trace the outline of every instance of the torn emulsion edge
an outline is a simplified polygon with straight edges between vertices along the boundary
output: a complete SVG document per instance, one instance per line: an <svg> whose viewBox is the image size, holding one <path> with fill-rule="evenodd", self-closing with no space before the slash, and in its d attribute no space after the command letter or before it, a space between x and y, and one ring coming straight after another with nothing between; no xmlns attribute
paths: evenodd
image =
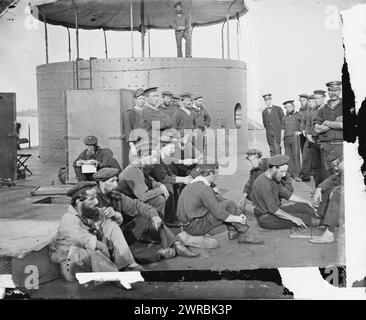
<svg viewBox="0 0 366 320"><path fill-rule="evenodd" d="M80 285L93 281L102 282L107 282L118 281L127 289L131 289L131 284L142 281L145 281L140 272L136 271L131 271L127 272L96 272L80 273L76 273L76 277Z"/></svg>
<svg viewBox="0 0 366 320"><path fill-rule="evenodd" d="M366 236L364 230L366 223L366 216L363 211L366 206L366 197L364 179L361 170L363 163L362 156L366 160L366 153L364 151L362 131L360 126L355 133L359 134L357 143L345 143L344 147L345 155L345 205L346 213L345 217L346 231L346 250L347 278L348 286L352 286L355 281L359 281L366 277ZM343 28L342 28L346 59L350 76L350 81L355 97L354 111L358 113L358 123L364 123L360 118L361 104L366 98L366 86L365 88L366 77L366 4L359 4L350 9L342 11ZM344 100L344 107L349 109L350 106ZM366 107L365 102L363 108Z"/></svg>
<svg viewBox="0 0 366 320"><path fill-rule="evenodd" d="M6 289L9 288L15 289L16 287L12 279L12 275L10 274L3 274L1 275L0 276L0 300L4 298Z"/></svg>

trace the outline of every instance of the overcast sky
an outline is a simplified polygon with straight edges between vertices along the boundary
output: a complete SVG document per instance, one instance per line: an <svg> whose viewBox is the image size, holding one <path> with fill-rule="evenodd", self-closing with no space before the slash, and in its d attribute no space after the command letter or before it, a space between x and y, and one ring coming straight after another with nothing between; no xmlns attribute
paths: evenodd
<svg viewBox="0 0 366 320"><path fill-rule="evenodd" d="M250 11L241 18L240 58L247 62L248 74L248 102L249 114L256 118L263 107L261 93L272 92L275 105L291 98L296 99L299 93L309 93L315 89L324 88L324 83L330 80L340 79L343 60L342 33L340 23L332 17L338 10L357 1L345 0L263 0L259 1L249 1ZM17 8L0 18L0 91L17 92L17 110L36 108L37 104L35 69L37 65L45 63L44 28L40 22L37 29L25 28L29 23L29 15L26 9L26 0ZM193 33L193 56L200 57L221 58L221 25L195 29ZM50 25L48 29L50 62L68 61L67 32L65 28ZM82 31L80 33L80 54L82 58L96 57L104 59L104 43L102 31ZM157 31L151 30L151 56L175 56L176 52L174 35L173 31ZM131 55L130 32L107 32L109 57L127 57ZM236 22L231 22L231 58L237 59ZM135 54L139 55L140 41L139 34L135 32ZM74 31L72 29L72 57L75 58Z"/></svg>

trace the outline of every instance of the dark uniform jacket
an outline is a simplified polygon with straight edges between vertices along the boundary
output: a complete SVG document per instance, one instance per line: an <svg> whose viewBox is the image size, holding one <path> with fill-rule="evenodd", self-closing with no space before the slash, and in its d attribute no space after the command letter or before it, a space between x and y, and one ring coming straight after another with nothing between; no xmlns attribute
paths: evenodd
<svg viewBox="0 0 366 320"><path fill-rule="evenodd" d="M97 168L98 170L105 167L114 167L115 162L113 156L113 152L109 149L107 148L103 149L97 146L97 150L93 157L87 154L87 150L82 151L78 157L74 160L73 165L74 169L76 166L76 162L79 160L97 160L98 162L98 166Z"/></svg>
<svg viewBox="0 0 366 320"><path fill-rule="evenodd" d="M172 124L175 129L181 132L182 137L184 133L184 129L194 129L196 124L195 125L195 120L194 116L192 112L188 115L186 111L185 111L181 109L177 110L173 116L172 120Z"/></svg>
<svg viewBox="0 0 366 320"><path fill-rule="evenodd" d="M300 127L301 131L305 130L306 123L308 112L310 108L307 106L303 108L300 108L299 112L301 116L301 123Z"/></svg>
<svg viewBox="0 0 366 320"><path fill-rule="evenodd" d="M172 119L173 116L178 109L179 111L179 108L174 105L169 106L171 107L167 107L163 104L160 104L162 105L159 105L158 109L162 111L163 112L168 115L169 119Z"/></svg>
<svg viewBox="0 0 366 320"><path fill-rule="evenodd" d="M321 192L324 192L328 191L338 186L341 186L343 183L343 174L341 173L337 174L334 174L330 176L317 186L323 191Z"/></svg>
<svg viewBox="0 0 366 320"><path fill-rule="evenodd" d="M281 183L278 183L272 179L268 178L263 172L254 182L252 191L251 195L252 199L252 203L255 208L255 213L261 215L269 213L274 214L280 207L282 198L289 200L292 194L289 190L284 187Z"/></svg>
<svg viewBox="0 0 366 320"><path fill-rule="evenodd" d="M230 213L224 209L216 198L214 190L208 185L201 181L199 181L187 185L183 190L179 198L178 202L177 211L177 215L180 221L184 224L192 222L193 219L202 217L209 213L210 213L218 219L223 221L226 220Z"/></svg>
<svg viewBox="0 0 366 320"><path fill-rule="evenodd" d="M104 194L98 189L97 197L99 202L98 207L104 208L111 207L116 211L120 212L124 218L127 216L131 217L135 217L141 215L146 217L151 218L158 215L157 211L152 207L139 200L130 198L117 190L112 191L110 194Z"/></svg>
<svg viewBox="0 0 366 320"><path fill-rule="evenodd" d="M148 106L149 105L145 106L142 112L142 126L148 133L151 139L152 135L152 122L155 121L159 121L160 123L159 133L158 137L160 136L160 132L161 132L172 127L172 123L168 115L158 108L154 108L150 107Z"/></svg>
<svg viewBox="0 0 366 320"><path fill-rule="evenodd" d="M273 105L271 108L267 108L263 110L262 115L263 126L265 127L266 131L267 137L270 136L274 135L275 139L279 141L281 139L282 119L284 115L284 113L281 107ZM268 110L271 109L271 111Z"/></svg>
<svg viewBox="0 0 366 320"><path fill-rule="evenodd" d="M198 128L202 130L202 131L209 127L210 127L211 122L211 118L207 110L203 108L200 108L192 107L191 112L193 113L195 120L195 128Z"/></svg>
<svg viewBox="0 0 366 320"><path fill-rule="evenodd" d="M332 121L338 121L343 118L343 114L342 99L339 103L333 110L330 106L330 102L329 102L319 109L318 113L314 119L314 124L322 124L325 120ZM326 142L343 141L343 130L338 130L330 129L329 131L319 134L319 142Z"/></svg>
<svg viewBox="0 0 366 320"><path fill-rule="evenodd" d="M138 199L145 202L159 195L163 195L164 193L162 189L157 187L159 184L153 182L144 169L138 166L130 164L123 170L119 177L119 183L117 189L129 197L134 199Z"/></svg>
<svg viewBox="0 0 366 320"><path fill-rule="evenodd" d="M294 112L290 114L286 114L282 119L282 128L284 131L284 137L294 136L295 131L301 131L301 127L302 117L300 113L298 112Z"/></svg>
<svg viewBox="0 0 366 320"><path fill-rule="evenodd" d="M171 165L167 165L160 157L160 163L152 165L147 166L146 169L147 174L154 179L159 182L165 184L175 184L176 182L176 177L173 173L171 169Z"/></svg>
<svg viewBox="0 0 366 320"><path fill-rule="evenodd" d="M263 158L258 168L252 168L250 171L249 178L244 188L243 193L245 193L249 196L246 197L250 200L251 200L251 194L253 186L254 181L263 173L268 169L268 158ZM294 189L292 185L291 178L290 174L287 172L285 178L284 176L281 180L281 184L292 193Z"/></svg>
<svg viewBox="0 0 366 320"><path fill-rule="evenodd" d="M306 132L306 134L310 135L313 137L317 137L318 134L315 132L314 125L314 120L318 113L319 109L319 107L315 107L317 108L311 109L308 112L308 113L305 130Z"/></svg>
<svg viewBox="0 0 366 320"><path fill-rule="evenodd" d="M126 140L128 142L136 142L137 138L138 137L130 136L131 131L135 129L141 128L143 127L142 118L142 109L141 111L134 108L132 108L127 110L124 114L122 123L123 125L123 136Z"/></svg>

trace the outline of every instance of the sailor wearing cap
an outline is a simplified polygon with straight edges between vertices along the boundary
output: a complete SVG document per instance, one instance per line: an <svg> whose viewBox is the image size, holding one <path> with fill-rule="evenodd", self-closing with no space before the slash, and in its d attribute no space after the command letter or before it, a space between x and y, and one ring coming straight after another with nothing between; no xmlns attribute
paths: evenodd
<svg viewBox="0 0 366 320"><path fill-rule="evenodd" d="M177 111L178 107L177 105L173 105L172 100L174 94L172 92L168 91L162 91L162 102L159 106L158 108L168 115L168 116L171 120L173 116L176 111Z"/></svg>
<svg viewBox="0 0 366 320"><path fill-rule="evenodd" d="M302 167L300 174L300 178L304 181L310 181L310 174L312 169L314 170L314 174L315 184L318 185L322 181L321 178L320 145L316 141L316 134L313 129L313 119L315 116L319 107L316 102L315 95L309 95L308 98L309 102L308 104L309 108L303 120L303 124L304 132L306 139L304 146L303 152Z"/></svg>
<svg viewBox="0 0 366 320"><path fill-rule="evenodd" d="M156 143L160 138L162 132L172 127L172 123L171 120L167 114L159 108L160 100L161 96L158 90L158 87L152 87L145 90L144 93L146 99L146 103L142 113L143 127L148 135L150 140L148 149L150 153L152 149L152 145Z"/></svg>
<svg viewBox="0 0 366 320"><path fill-rule="evenodd" d="M286 114L283 118L282 121L283 137L285 150L285 154L289 156L289 165L288 170L290 175L297 181L302 181L300 178L300 169L301 171L300 162L300 144L299 137L302 133L301 130L301 126L302 118L299 112L295 112L294 100L288 100L283 103L286 110Z"/></svg>
<svg viewBox="0 0 366 320"><path fill-rule="evenodd" d="M271 156L277 154L281 154L281 139L282 119L284 115L282 108L278 106L272 105L272 94L264 94L263 96L264 102L265 100L266 108L262 112L262 117L263 125L266 130L266 134L267 140L270 150Z"/></svg>
<svg viewBox="0 0 366 320"><path fill-rule="evenodd" d="M144 107L145 103L144 89L139 88L133 92L133 96L134 102L134 106L126 110L123 116L123 120L122 124L124 129L122 129L124 142L126 147L129 152L124 152L124 156L130 154L135 157L139 148L139 143L142 139L140 130L143 126L142 115L142 111ZM128 159L126 156L124 159L124 164L128 163Z"/></svg>
<svg viewBox="0 0 366 320"><path fill-rule="evenodd" d="M195 127L195 119L193 113L191 112L192 102L192 97L191 93L187 92L182 94L181 95L181 104L180 109L177 110L173 116L172 121L173 127L180 132L182 137L183 137L185 133L184 130L187 129L193 130Z"/></svg>
<svg viewBox="0 0 366 320"><path fill-rule="evenodd" d="M103 149L98 146L98 138L92 135L89 135L83 140L87 148L77 157L73 163L73 165L77 181L91 181L93 173L88 173L83 170L83 165L90 165L95 167L95 170L98 170L104 167L120 167L118 163L113 157L113 152L107 148Z"/></svg>
<svg viewBox="0 0 366 320"><path fill-rule="evenodd" d="M143 268L136 263L122 232L118 224L107 217L103 217L104 213L98 206L98 202L96 186L96 182L81 181L68 190L67 194L71 199L71 204L66 212L61 219L57 232L51 241L50 246L51 261L60 264L61 275L68 281L75 281L76 266L85 272L117 272L120 270L140 270ZM110 259L110 249L113 249L113 263Z"/></svg>
<svg viewBox="0 0 366 320"><path fill-rule="evenodd" d="M331 164L326 160L331 151L337 147L343 144L343 109L341 95L341 81L331 81L326 84L328 87L328 92L330 100L321 108L314 119L315 129L319 136L319 140L321 144L321 148L323 163L322 161L324 178L328 177L331 173Z"/></svg>
<svg viewBox="0 0 366 320"><path fill-rule="evenodd" d="M322 108L326 103L325 100L326 96L326 92L325 90L317 89L319 90L314 90L314 92L313 92L318 108Z"/></svg>
<svg viewBox="0 0 366 320"><path fill-rule="evenodd" d="M343 172L344 168L343 159L343 147L338 147L331 151L326 160L333 165L335 173L322 182L317 188L314 195L314 203L319 206L317 213L322 217L322 225L326 227L326 229L323 235L319 237L314 238L309 242L318 243L330 243L334 241L334 233L336 228L344 224L344 187Z"/></svg>
<svg viewBox="0 0 366 320"><path fill-rule="evenodd" d="M268 159L268 169L263 173L254 181L251 195L252 203L254 206L254 213L259 225L265 229L290 229L293 227L306 227L319 222L315 220L315 213L311 202L291 192L280 183L281 179L287 173L289 157L282 155L276 155ZM281 206L281 197L296 203L286 206ZM312 222L312 217L315 221Z"/></svg>
<svg viewBox="0 0 366 320"><path fill-rule="evenodd" d="M206 128L210 127L211 122L211 118L208 112L204 107L204 99L202 95L197 95L193 97L194 102L192 106L191 110L194 116L196 124L196 128L200 129L203 133L206 129Z"/></svg>
<svg viewBox="0 0 366 320"><path fill-rule="evenodd" d="M242 209L245 209L247 200L251 200L251 195L253 184L257 177L263 173L268 169L268 158L262 158L262 151L254 148L250 149L246 152L246 159L250 162L251 166L250 172L249 174L249 178L244 187L243 193L241 198L238 204ZM287 171L285 176L283 176L280 183L287 189L291 192L295 191L294 190L292 183L291 177Z"/></svg>
<svg viewBox="0 0 366 320"><path fill-rule="evenodd" d="M180 1L175 3L173 7L175 10L175 15L174 22L172 27L175 31L175 35L177 48L177 57L183 57L182 48L182 43L183 37L185 40L185 57L191 57L191 38L189 20L186 14L182 10L182 2Z"/></svg>

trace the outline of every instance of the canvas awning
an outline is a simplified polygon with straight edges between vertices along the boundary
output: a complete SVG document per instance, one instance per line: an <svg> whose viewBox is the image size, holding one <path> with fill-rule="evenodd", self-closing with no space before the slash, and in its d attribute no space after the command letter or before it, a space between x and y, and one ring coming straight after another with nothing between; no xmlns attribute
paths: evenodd
<svg viewBox="0 0 366 320"><path fill-rule="evenodd" d="M44 16L48 24L59 25L71 28L75 28L75 7L77 8L79 28L86 29L125 30L131 30L130 11L131 1L133 12L133 30L140 30L143 16L145 28L152 29L169 29L172 27L175 15L175 11L173 7L177 0L35 0L30 2L32 9L32 14L38 19L44 21ZM193 27L202 26L206 26L224 22L227 18L234 19L245 14L248 10L244 0L182 0L183 11L187 11L191 5L191 23Z"/></svg>

